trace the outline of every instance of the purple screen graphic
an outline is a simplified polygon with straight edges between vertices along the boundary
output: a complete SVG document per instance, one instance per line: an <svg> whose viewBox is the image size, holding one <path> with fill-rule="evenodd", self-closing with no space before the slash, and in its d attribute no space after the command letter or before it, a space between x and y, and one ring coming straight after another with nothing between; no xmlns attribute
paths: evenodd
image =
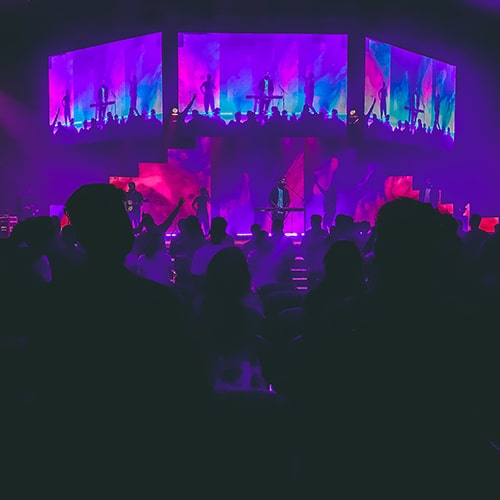
<svg viewBox="0 0 500 500"><path fill-rule="evenodd" d="M453 142L455 135L455 101L456 67L452 65L372 39L366 39L365 78L365 114L372 113L368 120L369 125L380 124L376 120L383 122L390 130L426 134L438 133Z"/></svg>
<svg viewBox="0 0 500 500"><path fill-rule="evenodd" d="M347 101L347 35L301 34L270 34L180 33L178 53L178 99L180 109L184 109L196 93L194 108L201 112L212 111L212 107L219 108L224 119L237 112L257 111L254 97L263 89L259 87L267 72L272 82L272 94L281 98L272 100L271 104L292 113L300 113L308 97L317 111L323 110L329 112L336 108L339 118L345 121ZM204 97L201 89L209 74L213 77L213 99ZM313 86L306 92L306 78L312 74Z"/></svg>
<svg viewBox="0 0 500 500"><path fill-rule="evenodd" d="M49 123L53 123L55 119L66 126L72 118L77 129L81 128L85 120L89 121L94 118L98 119L101 112L105 118L108 112L121 118L128 116L131 108L135 108L138 114L149 114L154 110L157 118L162 120L162 33L155 33L70 52L49 57ZM103 100L113 103L101 106ZM106 86L105 99L102 87Z"/></svg>

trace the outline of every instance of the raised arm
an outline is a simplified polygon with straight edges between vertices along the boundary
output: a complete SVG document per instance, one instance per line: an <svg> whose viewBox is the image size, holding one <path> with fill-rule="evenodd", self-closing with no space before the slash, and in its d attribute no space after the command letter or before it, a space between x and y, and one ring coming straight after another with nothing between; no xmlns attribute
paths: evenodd
<svg viewBox="0 0 500 500"><path fill-rule="evenodd" d="M56 113L55 117L50 126L51 131L53 131L57 122L59 116L60 110L60 108L59 107Z"/></svg>
<svg viewBox="0 0 500 500"><path fill-rule="evenodd" d="M325 194L326 192L326 190L320 185L318 180L316 180L315 183L318 188L322 194Z"/></svg>
<svg viewBox="0 0 500 500"><path fill-rule="evenodd" d="M193 96L191 100L183 111L179 113L179 116L184 120L186 116L191 109L193 105L196 98L196 94L193 94Z"/></svg>
<svg viewBox="0 0 500 500"><path fill-rule="evenodd" d="M179 212L184 202L184 198L181 197L177 205L172 212L159 226L160 231L165 232L168 230L168 229L172 224Z"/></svg>
<svg viewBox="0 0 500 500"><path fill-rule="evenodd" d="M372 113L376 102L376 98L374 96L372 104L369 110L365 116L366 119L368 119Z"/></svg>

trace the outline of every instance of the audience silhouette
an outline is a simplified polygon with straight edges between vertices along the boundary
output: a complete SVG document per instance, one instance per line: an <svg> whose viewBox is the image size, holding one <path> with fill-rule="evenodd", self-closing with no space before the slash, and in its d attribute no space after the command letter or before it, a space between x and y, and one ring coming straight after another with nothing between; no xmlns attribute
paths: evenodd
<svg viewBox="0 0 500 500"><path fill-rule="evenodd" d="M281 221L274 222L271 236L256 224L246 245L228 236L226 219L214 217L207 241L195 215L179 221L179 235L166 245L163 225L144 217L140 234L133 230L123 204L123 191L109 184L88 184L77 189L65 203L70 224L61 228L57 217L32 217L18 224L7 240L0 240L0 285L12 322L0 338L3 415L7 432L3 447L9 458L4 470L6 498L69 498L78 484L78 496L137 497L167 496L193 498L205 495L232 495L244 482L253 495L312 497L365 498L494 498L497 487L500 407L497 394L499 337L491 317L500 302L500 259L497 236L482 232L480 215L471 216L471 230L461 236L458 221L419 201L401 198L383 204L372 227L339 213L328 233L321 228L322 217L314 214L301 246L284 235ZM306 291L295 278L297 258L304 258L309 270ZM132 253L137 266L125 265Z"/></svg>

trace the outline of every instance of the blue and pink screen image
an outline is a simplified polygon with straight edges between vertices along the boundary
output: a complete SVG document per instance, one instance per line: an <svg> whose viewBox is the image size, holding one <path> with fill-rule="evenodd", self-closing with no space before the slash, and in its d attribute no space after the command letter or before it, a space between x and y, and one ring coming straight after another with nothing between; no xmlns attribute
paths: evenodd
<svg viewBox="0 0 500 500"><path fill-rule="evenodd" d="M81 128L84 121L93 119L106 118L108 112L126 119L132 107L137 115L145 113L149 116L153 109L157 118L162 120L162 33L154 33L52 56L48 60L49 94L49 125L56 120L66 126L72 118L76 127Z"/></svg>
<svg viewBox="0 0 500 500"><path fill-rule="evenodd" d="M406 122L415 127L425 127L426 131L436 130L442 131L454 139L455 135L455 112L456 66L449 64L375 40L366 38L365 75L365 115L371 110L377 118L386 121L386 116L393 129Z"/></svg>
<svg viewBox="0 0 500 500"><path fill-rule="evenodd" d="M264 89L275 97L270 104L291 114L301 112L306 102L316 110L330 113L336 108L339 118L345 121L347 101L347 35L304 34L178 33L178 104L182 111L196 94L193 108L201 112L212 112L212 108L219 108L222 117L229 120L235 112L256 111L256 98ZM204 91L208 88L209 95Z"/></svg>

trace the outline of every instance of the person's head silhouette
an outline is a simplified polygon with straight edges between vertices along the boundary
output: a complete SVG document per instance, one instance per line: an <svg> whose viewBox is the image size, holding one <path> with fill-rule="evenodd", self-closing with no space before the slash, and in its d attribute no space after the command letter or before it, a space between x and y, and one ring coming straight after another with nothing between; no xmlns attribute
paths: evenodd
<svg viewBox="0 0 500 500"><path fill-rule="evenodd" d="M221 244L226 234L227 224L226 220L222 217L214 217L211 222L210 235L210 240L212 244Z"/></svg>
<svg viewBox="0 0 500 500"><path fill-rule="evenodd" d="M110 184L87 184L76 190L69 198L66 203L66 212L74 229L76 238L85 249L90 260L122 264L127 254L131 251L134 242L131 223L124 206L124 191Z"/></svg>
<svg viewBox="0 0 500 500"><path fill-rule="evenodd" d="M212 259L207 267L206 280L206 289L207 293L233 301L240 301L250 291L251 285L251 278L246 258L241 249L233 246L234 247L226 247L219 251Z"/></svg>

